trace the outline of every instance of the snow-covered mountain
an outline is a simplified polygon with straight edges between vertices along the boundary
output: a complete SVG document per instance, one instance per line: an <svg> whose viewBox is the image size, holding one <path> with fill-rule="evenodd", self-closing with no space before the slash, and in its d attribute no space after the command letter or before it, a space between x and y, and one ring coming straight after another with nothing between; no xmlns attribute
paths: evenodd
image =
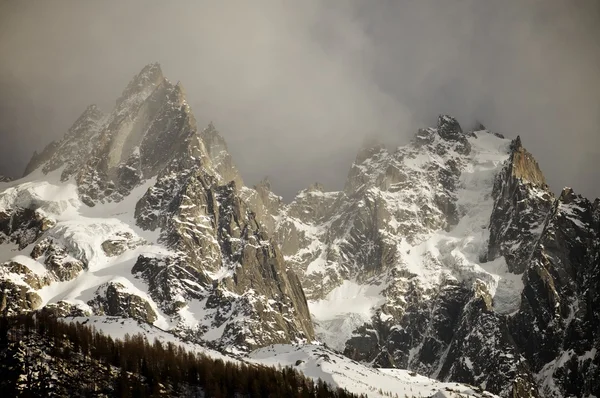
<svg viewBox="0 0 600 398"><path fill-rule="evenodd" d="M198 130L181 85L165 80L158 64L151 64L132 80L109 115L90 105L63 138L33 157L22 180L0 182L0 216L1 310L8 314L41 309L62 316L117 316L137 319L197 343L245 355L265 363L315 362L348 379L359 363L386 369L365 377L385 384L414 372L447 383L469 383L504 397L600 396L600 199L592 203L566 188L557 199L551 192L536 161L517 138L512 141L482 128L467 132L450 116L440 116L436 127L418 130L411 143L392 151L370 141L359 151L342 192L326 192L320 184L313 184L286 205L265 180L251 188L245 186L224 141L213 125ZM349 359L317 346L271 346L275 344L309 343L319 340ZM322 353L346 365L322 363Z"/></svg>
<svg viewBox="0 0 600 398"><path fill-rule="evenodd" d="M144 68L127 87L110 114L104 115L94 106L89 106L61 141L52 144L30 161L25 178L0 186L0 238L2 254L3 292L2 309L8 313L43 308L62 316L101 314L136 318L193 339L239 350L246 350L270 344L313 340L314 334L306 301L298 277L287 270L277 245L257 221L252 211L240 197L241 179L227 152L224 141L212 125L199 131L180 84L174 85L164 78L158 64L151 64Z"/></svg>
<svg viewBox="0 0 600 398"><path fill-rule="evenodd" d="M369 144L358 153L342 192L324 192L318 183L303 191L277 214L277 232L285 257L301 278L316 325L317 337L354 359L382 367L410 369L440 380L454 380L481 386L503 396L555 396L597 394L600 383L597 328L600 311L592 305L598 300L600 201L592 203L566 188L557 199L550 191L535 159L522 145L519 137L511 141L485 130L464 133L456 120L448 116L440 116L437 127L419 130L411 143L390 153L383 145Z"/></svg>

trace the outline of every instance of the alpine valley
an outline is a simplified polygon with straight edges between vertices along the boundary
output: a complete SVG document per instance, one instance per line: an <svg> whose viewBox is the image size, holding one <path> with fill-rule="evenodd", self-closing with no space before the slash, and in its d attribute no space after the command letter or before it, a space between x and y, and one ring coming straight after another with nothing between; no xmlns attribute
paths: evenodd
<svg viewBox="0 0 600 398"><path fill-rule="evenodd" d="M538 164L518 138L507 139L482 127L466 132L452 116L439 115L437 126L418 130L409 144L392 150L369 140L358 152L342 191L328 193L318 182L303 190L288 204L275 193L266 179L253 187L245 186L222 137L213 125L198 126L181 85L166 80L158 64L149 65L133 78L108 115L90 105L60 141L54 142L32 158L21 180L0 179L0 309L5 316L35 312L73 322L89 322L115 338L138 331L222 358L254 364L291 366L308 376L368 396L401 396L600 397L600 200L591 201L566 188L556 197L547 185Z"/></svg>

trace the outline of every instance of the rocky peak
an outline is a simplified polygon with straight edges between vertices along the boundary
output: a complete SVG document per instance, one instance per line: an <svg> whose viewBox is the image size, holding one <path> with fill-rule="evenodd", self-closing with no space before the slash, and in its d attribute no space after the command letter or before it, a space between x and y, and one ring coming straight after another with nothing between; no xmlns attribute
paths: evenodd
<svg viewBox="0 0 600 398"><path fill-rule="evenodd" d="M308 192L324 192L324 186L320 183L316 182L314 183L309 185L308 189L307 187Z"/></svg>
<svg viewBox="0 0 600 398"><path fill-rule="evenodd" d="M34 152L32 158L26 167L24 175L28 175L35 170L41 167L43 172L47 174L65 165L61 178L63 181L69 178L75 171L79 169L86 160L97 140L98 134L105 119L106 115L95 105L90 105L84 111L67 132L61 140L52 142L44 148L41 153Z"/></svg>
<svg viewBox="0 0 600 398"><path fill-rule="evenodd" d="M222 179L222 182L227 183L234 180L237 188L241 188L244 184L240 174L236 167L230 154L228 151L227 144L212 122L210 122L208 126L202 131L200 135L213 166L218 178Z"/></svg>
<svg viewBox="0 0 600 398"><path fill-rule="evenodd" d="M157 63L153 63L145 66L129 83L116 103L118 107L134 97L142 95L148 96L164 79L164 77L160 65Z"/></svg>
<svg viewBox="0 0 600 398"><path fill-rule="evenodd" d="M75 175L78 181L97 181L105 185L101 188L104 194L87 192L81 194L89 197L88 204L92 204L94 198L106 197L114 183L107 181L117 178L119 168L129 161L129 157L135 154L139 155L138 150L147 131L161 109L168 105L172 107L182 106L185 102L183 92L180 86L174 86L165 79L159 65L155 63L147 65L129 83L117 101L114 109L107 117L93 104L86 109L61 140L48 145L41 154L35 154L26 169L26 174L41 167L44 173L48 173L66 165L60 178L64 181ZM174 121L171 117L170 124Z"/></svg>
<svg viewBox="0 0 600 398"><path fill-rule="evenodd" d="M553 194L549 191L542 173L537 163L531 154L523 146L519 136L509 144L509 158L501 171L496 177L492 193L495 199L494 209L490 218L490 234L487 259L492 260L500 256L504 256L510 271L519 274L523 273L528 261L528 257L540 235L547 216L552 207L554 200Z"/></svg>
<svg viewBox="0 0 600 398"><path fill-rule="evenodd" d="M564 204L569 204L575 201L579 198L581 198L579 195L575 194L575 193L571 187L564 187L559 196L559 201L563 203Z"/></svg>
<svg viewBox="0 0 600 398"><path fill-rule="evenodd" d="M0 182L8 182L12 181L12 179L8 177L4 177L6 176L0 174Z"/></svg>
<svg viewBox="0 0 600 398"><path fill-rule="evenodd" d="M475 131L482 131L487 130L486 126L482 123L481 122L476 120L474 129L472 130Z"/></svg>
<svg viewBox="0 0 600 398"><path fill-rule="evenodd" d="M270 192L272 192L271 185L271 183L267 175L261 181L253 187L255 190L260 191L265 193Z"/></svg>
<svg viewBox="0 0 600 398"><path fill-rule="evenodd" d="M516 343L538 378L544 396L552 397L596 395L600 391L600 357L597 348L600 343L600 321L595 310L600 303L600 297L595 292L600 291L600 274L597 268L600 260L599 230L593 204L569 188L565 188L553 205L534 248L528 257L528 264L523 279L524 284L519 311L510 319L511 331Z"/></svg>
<svg viewBox="0 0 600 398"><path fill-rule="evenodd" d="M89 107L60 142L51 145L38 164L45 173L64 166L63 177L73 183L54 186L49 198L43 196L45 189L31 199L37 183L19 185L8 193L0 192L0 245L9 242L23 250L30 245L35 249L26 251L22 259L27 266L0 266L0 310L8 305L16 311L33 310L45 304L36 291L46 282L33 275L47 276L50 283L90 277L90 297L75 304L57 300L48 304L64 315L79 311L89 314L130 317L159 325L192 339L208 341L221 346L235 345L235 349L250 349L269 344L313 340L314 332L305 296L298 278L288 267L266 224L277 210L279 198L269 192L264 199L267 204L260 223L258 205L262 202L254 190L244 187L223 139L212 123L199 132L181 83L173 84L164 78L158 64L150 64L131 80L109 115L105 118L96 107ZM133 267L123 262L123 255L136 261ZM94 275L98 271L110 277L97 279ZM46 237L57 238L55 246ZM97 209L86 209L81 203Z"/></svg>
<svg viewBox="0 0 600 398"><path fill-rule="evenodd" d="M456 119L448 115L438 115L437 129L438 133L442 138L451 140L459 138L463 133L463 131L460 125Z"/></svg>
<svg viewBox="0 0 600 398"><path fill-rule="evenodd" d="M363 188L367 186L369 181L374 177L378 170L388 157L388 152L385 146L376 139L371 137L365 139L361 148L358 152L354 162L349 171L344 189L344 192L349 195L354 195Z"/></svg>
<svg viewBox="0 0 600 398"><path fill-rule="evenodd" d="M91 127L99 123L106 115L99 109L97 105L93 104L88 106L68 131L65 138L73 138L77 135L87 130Z"/></svg>
<svg viewBox="0 0 600 398"><path fill-rule="evenodd" d="M240 194L252 209L255 213L257 221L261 224L270 235L274 234L275 230L275 225L276 215L280 212L283 205L283 201L281 197L272 192L271 182L269 181L268 177L264 177L258 184L254 185L252 189L244 187L240 190Z"/></svg>
<svg viewBox="0 0 600 398"><path fill-rule="evenodd" d="M201 137L210 156L213 157L217 157L223 152L228 150L226 142L215 127L211 121L206 128L201 131Z"/></svg>
<svg viewBox="0 0 600 398"><path fill-rule="evenodd" d="M376 154L386 150L385 146L379 141L379 139L373 136L369 136L364 139L360 149L357 154L355 160L354 164L362 164L366 160L372 157Z"/></svg>
<svg viewBox="0 0 600 398"><path fill-rule="evenodd" d="M462 155L468 155L471 150L471 145L469 142L468 137L474 136L474 132L463 133L463 129L455 118L447 115L439 115L436 129L426 129L417 133L415 140L420 146L432 144L437 136L441 137L443 142L438 142L434 149L437 154L444 155L448 149L452 149ZM434 132L438 134L430 134Z"/></svg>
<svg viewBox="0 0 600 398"><path fill-rule="evenodd" d="M282 198L277 195L273 193L271 183L268 177L264 177L258 184L254 185L253 189L256 191L263 205L267 207L268 211L268 214L272 215L277 213L282 202Z"/></svg>
<svg viewBox="0 0 600 398"><path fill-rule="evenodd" d="M511 142L509 147L511 152L517 151L522 148L523 148L522 143L520 136L521 135L517 135L517 137L513 140Z"/></svg>
<svg viewBox="0 0 600 398"><path fill-rule="evenodd" d="M530 183L543 189L548 190L545 178L537 162L531 153L528 152L523 146L519 135L517 138L512 141L510 145L511 156L510 161L510 166L512 175L517 178Z"/></svg>

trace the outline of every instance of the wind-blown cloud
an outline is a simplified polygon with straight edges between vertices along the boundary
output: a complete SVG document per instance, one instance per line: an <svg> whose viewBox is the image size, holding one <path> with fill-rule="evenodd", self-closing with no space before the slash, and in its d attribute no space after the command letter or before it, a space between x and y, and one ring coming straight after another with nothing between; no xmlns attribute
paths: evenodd
<svg viewBox="0 0 600 398"><path fill-rule="evenodd" d="M88 103L96 103L107 111L128 81L144 64L158 60L168 78L182 81L200 125L213 121L225 137L247 183L254 183L269 174L276 190L288 198L311 182L319 181L332 190L343 186L345 175L364 136L376 134L393 146L407 141L417 127L433 123L438 113L452 113L466 126L478 119L490 128L510 136L520 135L539 161L554 189L569 185L589 196L600 196L600 168L597 163L600 140L600 39L600 5L594 1L383 1L376 2L274 1L198 1L192 2L126 1L85 2L56 0L51 2L6 2L0 5L0 116L0 171L19 175L32 152L62 135Z"/></svg>

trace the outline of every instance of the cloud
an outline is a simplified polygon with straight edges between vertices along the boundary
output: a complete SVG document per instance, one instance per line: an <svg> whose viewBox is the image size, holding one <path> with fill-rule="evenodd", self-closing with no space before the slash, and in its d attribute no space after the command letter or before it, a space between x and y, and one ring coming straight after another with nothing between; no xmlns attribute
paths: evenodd
<svg viewBox="0 0 600 398"><path fill-rule="evenodd" d="M377 134L392 146L406 142L418 126L431 124L439 113L451 113L467 126L477 118L490 128L514 137L520 133L527 148L534 153L555 190L567 184L590 196L600 194L600 171L589 171L596 163L599 140L600 74L596 69L600 61L599 34L600 8L596 2L542 1L383 1L375 3L353 0L344 2L302 1L177 1L78 2L57 0L52 2L4 2L0 7L0 89L0 135L0 169L20 174L32 151L61 136L88 103L96 103L108 111L127 82L145 64L158 60L169 78L182 81L193 110L202 125L212 120L226 139L246 182L250 184L269 174L275 189L288 198L311 182L320 181L329 189L339 189L364 135Z"/></svg>

